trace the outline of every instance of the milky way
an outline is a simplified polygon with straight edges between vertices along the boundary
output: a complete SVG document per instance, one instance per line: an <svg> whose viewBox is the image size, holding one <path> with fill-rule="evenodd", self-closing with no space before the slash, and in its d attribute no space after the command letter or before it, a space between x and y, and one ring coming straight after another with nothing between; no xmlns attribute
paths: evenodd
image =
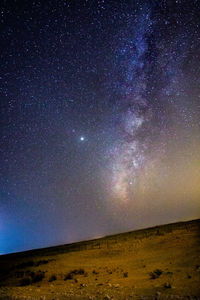
<svg viewBox="0 0 200 300"><path fill-rule="evenodd" d="M1 97L0 168L0 253L12 252L81 240L143 227L200 217L200 177L200 2L195 0L185 1L47 1L28 1L27 3L16 0L1 2L1 63L0 86Z"/></svg>
<svg viewBox="0 0 200 300"><path fill-rule="evenodd" d="M188 102L193 106L193 99L189 99L190 96L183 85L182 81L186 80L186 75L183 69L189 54L194 47L194 38L199 41L199 31L195 29L192 30L190 24L185 24L185 30L179 30L175 28L175 32L171 32L166 40L159 40L163 30L166 34L165 30L160 23L161 20L154 17L154 11L155 7L144 7L134 20L130 20L118 37L120 47L116 48L117 71L121 73L120 80L117 84L120 91L120 102L118 105L122 111L120 119L121 133L121 139L111 151L112 163L112 187L114 200L130 201L134 201L135 193L140 185L144 191L146 185L145 178L152 171L152 167L156 167L167 153L167 145L171 132L171 125L183 122L182 127L188 127L193 118L186 111L185 104L181 96L188 97ZM171 22L165 19L161 21L167 26ZM175 130L172 135L181 134L179 130ZM179 21L177 18L176 22L178 25ZM161 27L159 32L157 26Z"/></svg>

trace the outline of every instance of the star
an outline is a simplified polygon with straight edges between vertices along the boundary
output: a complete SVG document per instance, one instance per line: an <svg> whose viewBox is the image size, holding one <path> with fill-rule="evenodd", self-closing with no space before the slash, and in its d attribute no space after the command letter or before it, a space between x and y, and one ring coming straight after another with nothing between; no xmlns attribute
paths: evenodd
<svg viewBox="0 0 200 300"><path fill-rule="evenodd" d="M81 142L85 141L85 137L83 136L81 136L80 139Z"/></svg>

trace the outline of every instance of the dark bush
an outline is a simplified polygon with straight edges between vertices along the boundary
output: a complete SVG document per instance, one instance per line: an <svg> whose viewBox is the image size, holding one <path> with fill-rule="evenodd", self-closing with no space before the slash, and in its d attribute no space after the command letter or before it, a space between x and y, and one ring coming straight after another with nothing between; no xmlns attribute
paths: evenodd
<svg viewBox="0 0 200 300"><path fill-rule="evenodd" d="M195 270L199 272L200 270L200 266L198 265L196 265L195 268Z"/></svg>
<svg viewBox="0 0 200 300"><path fill-rule="evenodd" d="M85 271L85 270L81 268L79 269L75 269L71 271L67 274L66 275L64 279L65 280L70 280L74 278L74 275L82 275L86 276L88 275Z"/></svg>
<svg viewBox="0 0 200 300"><path fill-rule="evenodd" d="M84 275L85 274L85 270L81 268L80 269L76 269L72 271L73 274L78 275Z"/></svg>
<svg viewBox="0 0 200 300"><path fill-rule="evenodd" d="M66 275L64 279L65 280L69 280L73 279L73 274L71 272L67 274Z"/></svg>
<svg viewBox="0 0 200 300"><path fill-rule="evenodd" d="M168 282L164 284L164 288L171 288L171 284Z"/></svg>
<svg viewBox="0 0 200 300"><path fill-rule="evenodd" d="M32 276L30 277L32 277L32 281L33 283L37 282L42 281L42 280L45 276L45 273L41 271L35 272L37 273L33 272Z"/></svg>
<svg viewBox="0 0 200 300"><path fill-rule="evenodd" d="M39 266L43 264L46 264L50 261L46 260L40 260L34 264L36 265L34 266Z"/></svg>
<svg viewBox="0 0 200 300"><path fill-rule="evenodd" d="M123 274L124 278L127 278L128 276L128 272L124 272Z"/></svg>
<svg viewBox="0 0 200 300"><path fill-rule="evenodd" d="M54 274L50 276L49 281L50 282L55 281L57 278L58 277Z"/></svg>
<svg viewBox="0 0 200 300"><path fill-rule="evenodd" d="M163 273L163 271L159 269L155 269L157 270L153 270L155 271L153 272L159 276Z"/></svg>
<svg viewBox="0 0 200 300"><path fill-rule="evenodd" d="M32 281L30 277L24 277L24 278L20 280L20 286L25 286L30 285Z"/></svg>
<svg viewBox="0 0 200 300"><path fill-rule="evenodd" d="M81 268L79 269L75 269L70 272L71 274L78 275L84 275L85 274L85 270Z"/></svg>
<svg viewBox="0 0 200 300"><path fill-rule="evenodd" d="M150 273L150 275L151 279L155 279L160 277L160 276L163 272L163 271L159 269L155 269L154 271Z"/></svg>
<svg viewBox="0 0 200 300"><path fill-rule="evenodd" d="M169 275L173 275L173 272L168 271L166 274Z"/></svg>

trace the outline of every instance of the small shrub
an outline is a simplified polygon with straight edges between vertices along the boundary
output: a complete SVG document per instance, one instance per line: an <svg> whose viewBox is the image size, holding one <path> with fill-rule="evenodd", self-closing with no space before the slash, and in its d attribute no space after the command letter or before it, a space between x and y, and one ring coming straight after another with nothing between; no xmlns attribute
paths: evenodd
<svg viewBox="0 0 200 300"><path fill-rule="evenodd" d="M95 270L94 270L91 272L95 275L97 275L99 273Z"/></svg>
<svg viewBox="0 0 200 300"><path fill-rule="evenodd" d="M159 276L163 273L163 271L159 269L155 269L157 270L153 270L155 271L153 272Z"/></svg>
<svg viewBox="0 0 200 300"><path fill-rule="evenodd" d="M171 288L171 284L168 282L164 284L164 288Z"/></svg>
<svg viewBox="0 0 200 300"><path fill-rule="evenodd" d="M165 274L169 275L173 275L173 272L169 271Z"/></svg>
<svg viewBox="0 0 200 300"><path fill-rule="evenodd" d="M73 278L73 274L71 274L71 272L67 274L66 275L64 279L65 281L68 280L74 279Z"/></svg>
<svg viewBox="0 0 200 300"><path fill-rule="evenodd" d="M124 278L127 278L128 276L128 272L124 272L123 275Z"/></svg>
<svg viewBox="0 0 200 300"><path fill-rule="evenodd" d="M74 278L74 275L81 275L88 276L88 275L85 271L85 270L81 268L79 269L75 269L70 272L67 274L66 275L64 279L65 280L70 280Z"/></svg>
<svg viewBox="0 0 200 300"><path fill-rule="evenodd" d="M35 273L33 271L33 273L31 277L32 277L32 282L35 283L41 281L43 281L41 280L45 277L45 273L40 271L39 271Z"/></svg>
<svg viewBox="0 0 200 300"><path fill-rule="evenodd" d="M50 261L46 260L40 260L34 264L36 265L34 266L39 266L43 264L46 264Z"/></svg>
<svg viewBox="0 0 200 300"><path fill-rule="evenodd" d="M32 281L30 277L25 277L21 279L20 282L20 286L25 286L30 285Z"/></svg>
<svg viewBox="0 0 200 300"><path fill-rule="evenodd" d="M196 265L195 268L196 271L199 272L200 272L200 266L198 265Z"/></svg>
<svg viewBox="0 0 200 300"><path fill-rule="evenodd" d="M160 277L160 276L163 272L163 271L159 269L155 269L152 273L151 271L150 274L151 279L156 279Z"/></svg>
<svg viewBox="0 0 200 300"><path fill-rule="evenodd" d="M49 281L50 282L57 280L57 276L54 274L50 276Z"/></svg>
<svg viewBox="0 0 200 300"><path fill-rule="evenodd" d="M84 275L85 274L85 270L81 268L80 269L72 271L75 275Z"/></svg>

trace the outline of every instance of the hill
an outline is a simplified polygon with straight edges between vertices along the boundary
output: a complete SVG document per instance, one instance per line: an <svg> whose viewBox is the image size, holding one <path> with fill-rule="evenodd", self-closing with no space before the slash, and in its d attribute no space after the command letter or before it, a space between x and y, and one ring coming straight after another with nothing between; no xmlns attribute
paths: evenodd
<svg viewBox="0 0 200 300"><path fill-rule="evenodd" d="M175 223L109 236L103 238L76 243L0 256L0 299L106 299L200 299L200 219L192 221Z"/></svg>

